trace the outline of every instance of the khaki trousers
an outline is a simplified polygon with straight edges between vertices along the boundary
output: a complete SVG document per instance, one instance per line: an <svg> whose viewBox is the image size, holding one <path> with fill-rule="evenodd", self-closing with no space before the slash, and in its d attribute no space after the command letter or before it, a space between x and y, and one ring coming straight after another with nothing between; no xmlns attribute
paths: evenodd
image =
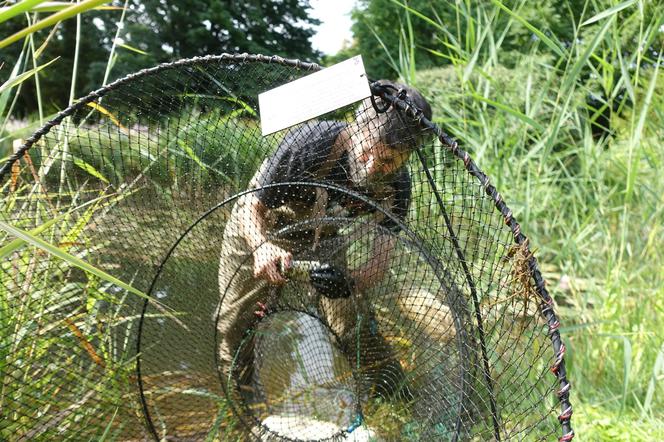
<svg viewBox="0 0 664 442"><path fill-rule="evenodd" d="M218 354L224 378L228 380L233 362L237 359L234 369L248 369L247 373L235 372L242 383L248 383L253 359L253 343L243 343L243 339L251 339L246 333L256 325L258 318L255 311L259 309L257 302L268 304L277 301L281 295L282 288L273 286L253 276L253 257L244 238L229 233L224 238L221 254L219 272L219 285L222 298L217 326L218 332ZM389 346L378 332L372 310L361 298L361 294L354 294L348 299L331 299L315 295L314 287L302 288L302 296L310 296L300 307L296 299L289 299L288 303L293 309L310 310L315 305L316 313L336 336L349 360L350 367L361 367L363 384L374 387L382 394L390 394L397 386L387 384L387 380L401 379L402 375L399 363L394 359ZM272 239L271 241L287 250L294 251L294 259L310 259L301 243ZM325 262L334 261L338 264L345 252L342 248ZM322 260L319 252L314 258ZM327 253L333 248L327 247Z"/></svg>
<svg viewBox="0 0 664 442"><path fill-rule="evenodd" d="M287 288L276 287L253 275L253 253L246 241L238 232L234 209L224 232L219 269L219 284L221 300L217 329L218 333L218 354L224 378L228 379L230 368L236 356L244 367L251 369L253 350L251 343L243 345L243 339L249 339L246 332L259 321L255 311L259 309L258 302L268 304L282 298ZM395 385L386 385L388 378L392 384L401 382L402 370L391 349L379 332L370 303L365 301L362 293L354 293L349 299L330 299L316 295L315 289L307 284L296 287L295 296L306 297L298 307L302 310L316 309L315 314L324 321L342 345L352 367L360 368L366 384L372 385L387 395L399 386ZM450 308L425 289L412 288L392 295L400 316L420 325L418 333L423 333L438 342L451 342L456 336ZM346 240L339 238L323 240L315 253L310 242L271 237L270 241L293 253L294 259L311 260L332 263L346 269ZM291 298L286 304L297 310L299 301ZM243 351L238 353L241 346Z"/></svg>

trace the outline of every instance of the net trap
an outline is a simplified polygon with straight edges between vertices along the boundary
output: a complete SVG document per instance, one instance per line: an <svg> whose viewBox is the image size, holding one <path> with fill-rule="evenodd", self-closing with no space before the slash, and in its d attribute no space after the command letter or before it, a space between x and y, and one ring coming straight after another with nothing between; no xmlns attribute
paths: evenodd
<svg viewBox="0 0 664 442"><path fill-rule="evenodd" d="M257 95L322 70L314 64L274 57L228 54L176 61L132 74L85 96L34 133L1 167L0 295L1 440L142 440L381 441L572 440L571 408L558 321L528 241L500 194L467 154L435 124L426 98L413 88L387 80L369 81L370 97L263 137Z"/></svg>

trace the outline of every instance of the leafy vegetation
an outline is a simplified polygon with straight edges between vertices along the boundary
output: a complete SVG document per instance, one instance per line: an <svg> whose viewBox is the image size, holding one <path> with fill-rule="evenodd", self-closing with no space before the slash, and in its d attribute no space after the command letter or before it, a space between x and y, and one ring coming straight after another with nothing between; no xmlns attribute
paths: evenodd
<svg viewBox="0 0 664 442"><path fill-rule="evenodd" d="M580 13L564 35L549 33L549 42L535 37L518 51L502 52L501 37L512 25L532 25L519 8L508 10L505 4L495 1L490 4L456 4L466 23L475 23L475 32L467 37L464 45L445 42L433 48L447 66L422 70L394 63L402 78L411 78L433 101L434 119L463 144L505 197L535 248L565 327L561 331L569 350L567 358L575 414L572 421L583 440L656 440L664 421L664 391L662 361L664 295L662 231L664 220L661 197L664 187L661 174L664 115L662 60L664 15L657 2L585 3L569 6ZM435 26L450 28L448 20L409 9L416 2L397 2L414 23L424 19ZM498 20L507 11L507 21Z"/></svg>
<svg viewBox="0 0 664 442"><path fill-rule="evenodd" d="M211 3L192 0L165 3L157 0L133 0L117 1L112 5L98 8L38 31L34 27L34 23L51 18L50 11L30 0L22 0L24 11L3 22L0 39L30 29L32 37L0 49L0 84L8 79L13 66L20 65L21 69L35 61L58 59L54 68L46 74L28 81L26 87L39 89L39 94L29 93L19 95L13 112L16 117L34 114L41 105L48 114L63 108L69 103L69 88L62 86L72 84L74 96L78 97L124 75L164 62L181 58L224 53L260 53L315 61L321 55L312 49L309 39L314 33L312 26L319 22L308 16L309 1L293 0L265 2L224 0ZM34 46L34 60L20 56L26 44ZM81 2L81 6L98 6L112 1L89 0ZM64 1L55 4L75 7ZM38 94L45 99L38 104ZM73 74L78 81L70 82ZM76 57L76 52L85 56ZM65 10L53 14L64 14Z"/></svg>
<svg viewBox="0 0 664 442"><path fill-rule="evenodd" d="M355 14L355 44L336 56L340 58L361 52L373 77L399 77L416 85L432 103L435 121L459 140L503 194L535 249L561 316L575 412L572 423L583 440L654 441L664 430L664 253L664 178L660 172L664 164L664 79L662 72L664 15L661 1L470 1L434 3L422 0L362 0ZM124 434L115 412L132 375L130 340L108 338L131 335L134 319L121 307L137 288L128 277L126 291L104 278L103 268L93 278L82 277L75 262L90 258L75 247L92 216L121 201L119 195L101 195L97 201L81 203L82 189L63 189L77 214L51 220L45 207L36 207L39 225L24 225L15 216L26 211L24 200L8 197L12 182L3 183L0 221L8 233L1 242L0 257L11 256L18 268L0 268L0 327L11 326L13 331L0 346L0 408L5 409L41 387L76 407L50 410L63 418L34 436L77 437L73 429L89 414L108 425L104 438ZM225 33L238 9L171 6L161 11L155 2L129 2L123 8L88 13L32 35L2 50L0 98L0 159L10 155L13 139L25 138L55 111L102 82L167 59L226 50L262 52L305 58L316 56L304 42L310 34L293 30L293 46L281 39L267 45L279 23L259 23L265 10L255 7L247 17L246 32ZM148 157L139 148L120 157L104 157L108 143L122 140L96 139L82 128L69 147L76 157L72 164L81 176L120 182L140 176L146 163L162 171L162 187L189 173L201 174L203 182L218 185L215 161L253 169L255 164L242 160L243 151L226 151L222 142L210 149L192 135L191 143L171 150L166 142L164 156ZM7 371L34 355L57 351L64 346L80 349L77 358L60 361L62 365L80 364L97 374L95 394L86 395L93 381L67 393L73 380L38 366L39 379L32 383L25 377L36 370L28 364L12 372ZM42 16L33 9L7 22L2 37L36 23ZM75 307L70 321L48 322L73 294L86 301ZM27 424L16 409L1 426L0 437L7 438ZM306 7L297 2L284 2L295 12L280 14L291 21L305 20ZM15 117L33 113L31 127L14 130L9 125ZM195 122L211 132L221 115L212 112ZM222 426L227 408L222 403L213 433L233 430ZM48 179L59 185L61 163L55 161ZM34 169L39 172L44 165L39 150L33 150ZM68 253L69 261L56 257L53 246ZM36 272L50 277L32 281L28 276ZM122 32L115 33L117 19L126 24ZM241 122L250 133L254 123L249 119ZM7 394L10 385L20 385L13 396ZM11 279L12 274L25 274L26 279ZM49 239L67 238L53 245ZM85 138L85 149L75 143Z"/></svg>

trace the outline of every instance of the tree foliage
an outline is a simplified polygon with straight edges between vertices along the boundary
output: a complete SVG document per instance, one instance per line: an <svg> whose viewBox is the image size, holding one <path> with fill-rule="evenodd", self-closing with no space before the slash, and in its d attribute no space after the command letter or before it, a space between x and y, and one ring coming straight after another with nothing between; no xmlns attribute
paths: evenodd
<svg viewBox="0 0 664 442"><path fill-rule="evenodd" d="M499 46L502 63L508 65L514 51L527 53L537 41L530 30L498 6L496 1L486 0L463 1L409 0L360 0L353 14L353 32L355 39L354 45L346 50L344 55L361 53L365 56L368 72L376 77L394 78L404 67L403 62L407 60L401 54L410 50L418 69L441 66L469 59L476 50L487 52ZM569 29L562 29L561 25L570 23L562 17L567 13L569 2L575 15L583 0L530 2L522 0L503 0L502 4L533 26L550 36L565 34L573 35ZM501 40L487 43L487 28L492 28L491 36L498 35ZM408 47L411 39L414 43L413 47ZM413 24L409 29L408 20Z"/></svg>
<svg viewBox="0 0 664 442"><path fill-rule="evenodd" d="M230 0L211 2L200 0L183 0L176 2L164 2L157 0L133 0L132 9L135 13L130 34L130 39L140 45L146 34L157 34L162 45L150 48L159 58L184 57L206 54L217 54L223 52L242 52L271 54L306 59L315 59L319 55L311 47L309 39L315 32L309 25L317 25L318 21L308 16L309 0L291 0L271 1L249 0L240 1Z"/></svg>
<svg viewBox="0 0 664 442"><path fill-rule="evenodd" d="M394 78L396 73L394 64L398 64L400 48L404 57L408 50L408 45L405 41L409 39L408 19L412 19L412 39L415 45L415 54L417 66L424 68L440 64L436 57L427 50L436 47L437 43L441 37L441 31L431 24L414 16L408 17L408 10L391 0L359 0L352 14L354 42L352 46L343 50L339 57L330 58L330 62L352 55L362 54L365 66L370 77L377 78ZM441 2L429 0L411 0L403 3L407 6L422 13L427 16L435 17L440 11Z"/></svg>
<svg viewBox="0 0 664 442"><path fill-rule="evenodd" d="M418 70L450 64L467 64L473 57L483 59L493 58L495 63L511 67L518 54L528 54L537 49L537 53L556 55L531 28L536 29L553 43L563 50L570 47L572 43L594 34L597 22L581 27L581 23L617 5L615 0L545 0L538 2L523 0L463 0L449 1L427 0L360 0L352 15L354 44L329 59L330 63L352 55L363 54L369 75L375 78L394 78L408 69L407 63L414 61ZM629 11L642 6L644 15L657 16L653 12L664 7L663 0L633 3L625 13L635 24L624 28L628 31L618 36L627 51L635 51L638 46L639 21ZM648 42L653 56L661 50L664 38L657 42ZM408 20L413 24L409 29Z"/></svg>
<svg viewBox="0 0 664 442"><path fill-rule="evenodd" d="M258 53L317 61L321 55L312 48L309 39L315 32L313 26L319 22L308 16L309 0L222 0L211 2L200 0L180 0L176 2L166 2L158 0L129 0L127 13L121 30L109 81L140 69L180 58L228 52L241 52ZM81 37L78 41L80 57L76 71L77 79L75 97L101 86L108 64L121 10L110 11L94 11L82 15ZM50 112L67 106L73 66L74 50L77 40L75 19L59 24L40 57L40 62L59 57L53 68L40 75L41 97L47 97L45 104ZM8 77L23 47L19 42L1 51L0 83ZM35 84L27 81L23 86L25 92L20 95L15 114L28 114L36 111ZM26 26L25 17L16 17L3 25L1 36L6 36ZM34 34L36 48L49 38L50 28ZM32 63L29 57L23 61Z"/></svg>

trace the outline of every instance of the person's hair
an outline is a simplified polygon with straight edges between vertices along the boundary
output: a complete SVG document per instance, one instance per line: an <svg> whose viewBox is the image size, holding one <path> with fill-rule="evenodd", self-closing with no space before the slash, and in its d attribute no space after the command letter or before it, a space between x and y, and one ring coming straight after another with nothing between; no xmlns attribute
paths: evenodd
<svg viewBox="0 0 664 442"><path fill-rule="evenodd" d="M390 106L386 112L380 114L375 108L370 98L364 100L356 112L356 122L360 125L365 125L375 132L379 139L390 147L399 150L411 150L423 143L430 137L431 133L421 128L417 120L394 106ZM432 115L431 107L424 97L416 89L406 85L385 80L379 80L380 84L390 86L395 94L403 90L406 94L405 100L409 102L423 113L424 117L431 121ZM376 96L374 100L378 108L384 108L387 104L381 98Z"/></svg>

